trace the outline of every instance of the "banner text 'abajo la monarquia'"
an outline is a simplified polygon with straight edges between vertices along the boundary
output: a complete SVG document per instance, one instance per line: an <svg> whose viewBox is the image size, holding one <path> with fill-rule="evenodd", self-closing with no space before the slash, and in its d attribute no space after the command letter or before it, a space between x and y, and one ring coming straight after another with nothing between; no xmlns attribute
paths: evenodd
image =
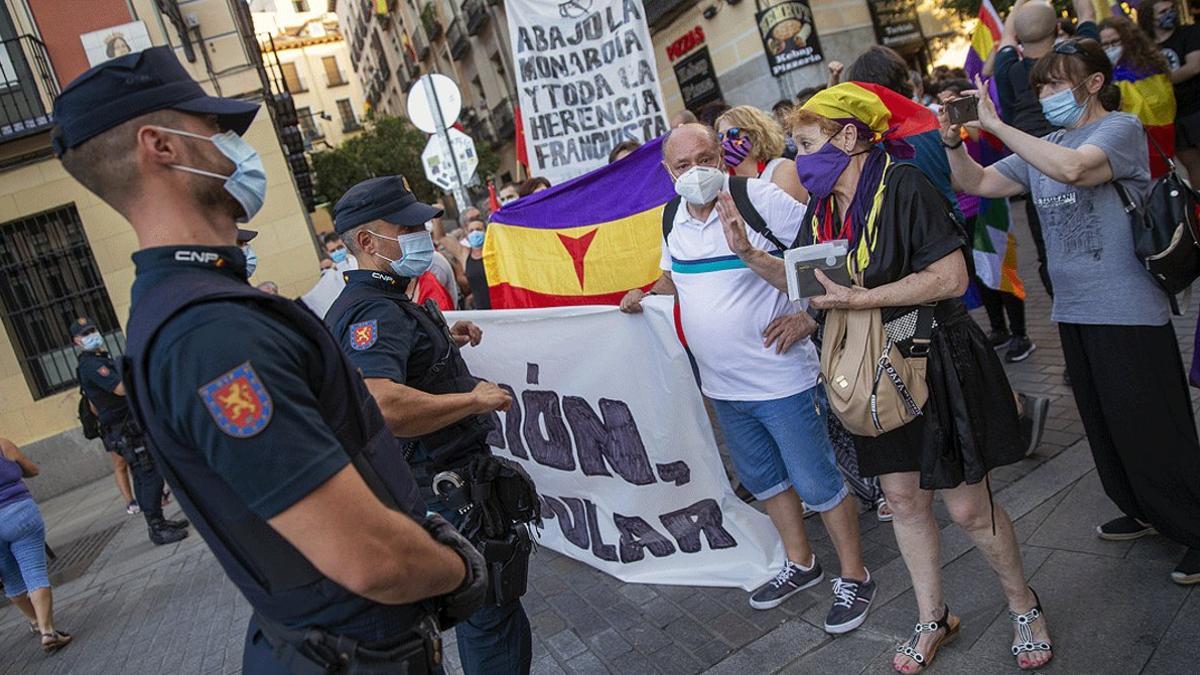
<svg viewBox="0 0 1200 675"><path fill-rule="evenodd" d="M509 0L506 6L526 145L532 174L547 177L553 183L563 182L605 164L611 148L626 139L644 143L663 134L668 128L643 6L638 0Z"/></svg>
<svg viewBox="0 0 1200 675"><path fill-rule="evenodd" d="M740 587L749 590L768 579L784 553L769 519L733 495L688 360L674 333L670 301L648 298L643 315L623 315L616 308L595 306L450 313L449 320L470 319L483 329L482 343L462 350L474 375L496 382L514 396L511 410L494 415L495 430L489 440L497 455L520 463L532 476L542 501L544 526L540 532L541 544L629 582Z"/></svg>

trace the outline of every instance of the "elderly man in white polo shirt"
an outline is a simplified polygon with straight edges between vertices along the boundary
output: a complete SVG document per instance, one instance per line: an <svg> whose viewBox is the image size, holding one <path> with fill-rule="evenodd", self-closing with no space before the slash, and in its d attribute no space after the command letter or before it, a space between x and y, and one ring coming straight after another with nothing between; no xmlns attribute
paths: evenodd
<svg viewBox="0 0 1200 675"><path fill-rule="evenodd" d="M670 131L663 144L664 163L680 198L667 207L675 212L662 246L662 276L650 292L679 295L683 331L699 368L702 391L713 403L739 479L765 507L782 540L787 558L777 576L754 591L749 604L758 609L773 609L795 593L819 583L824 576L805 533L802 501L821 515L839 557L841 575L833 579L834 602L824 627L829 633L844 633L858 627L865 619L876 588L862 562L857 504L840 475L826 426L827 404L819 381L819 357L809 337L817 327L804 309L750 270L729 249L715 207L719 192L731 189L718 139L713 129L697 124L686 124ZM763 234L747 226L747 235L756 245L772 251L796 239L805 207L768 181L747 180L744 194L769 231ZM620 307L627 313L641 312L642 290L634 289L625 296Z"/></svg>

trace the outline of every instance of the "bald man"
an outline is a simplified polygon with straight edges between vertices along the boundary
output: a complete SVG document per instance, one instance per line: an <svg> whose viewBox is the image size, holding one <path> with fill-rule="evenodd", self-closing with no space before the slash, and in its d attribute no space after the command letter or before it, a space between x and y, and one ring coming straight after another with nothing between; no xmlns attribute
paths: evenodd
<svg viewBox="0 0 1200 675"><path fill-rule="evenodd" d="M1037 93L1030 85L1029 75L1037 60L1052 51L1057 31L1057 16L1052 6L1044 0L1018 0L1007 17L999 50L995 56L994 74L1000 105L1001 114L1005 122L1031 135L1042 137L1057 129L1045 119ZM1048 294L1054 295L1046 265L1046 256L1040 221L1031 199L1025 199L1025 208L1039 263L1039 275ZM1095 10L1090 0L1073 0L1074 8L1079 21L1075 37L1099 41L1099 31L1095 21Z"/></svg>

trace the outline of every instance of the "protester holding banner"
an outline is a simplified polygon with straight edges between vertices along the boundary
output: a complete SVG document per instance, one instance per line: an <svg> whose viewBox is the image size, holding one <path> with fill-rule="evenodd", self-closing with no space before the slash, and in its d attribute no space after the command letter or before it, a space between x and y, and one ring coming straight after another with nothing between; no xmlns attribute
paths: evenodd
<svg viewBox="0 0 1200 675"><path fill-rule="evenodd" d="M819 275L827 293L811 300L820 309L880 310L904 356L916 356L912 348L921 306L934 302L932 336L927 359L928 400L920 414L904 426L874 437L855 436L861 469L865 475L880 475L884 491L895 514L895 534L914 586L920 622L908 642L897 647L893 667L900 673L913 674L930 664L939 647L960 628L942 596L939 527L932 510L933 490L939 490L952 518L974 541L1000 579L1018 633L1018 664L1024 668L1040 666L1050 659L1048 637L1035 594L1027 585L1013 525L1004 510L992 502L986 472L1024 457L1015 405L1001 362L959 299L968 284L962 234L947 203L920 170L894 161L893 156L912 156L912 148L901 139L928 131L927 109L883 87L847 82L817 94L790 118L798 148L797 169L813 197L799 231L801 245L847 238L852 244L846 263L861 285L843 287ZM718 208L729 247L748 266L780 290L787 287L783 262L749 240L742 225L745 215L724 195Z"/></svg>
<svg viewBox="0 0 1200 675"><path fill-rule="evenodd" d="M725 163L733 175L768 180L799 202L806 203L809 197L796 174L794 162L783 157L786 147L786 139L782 129L773 117L752 106L743 105L732 108L721 115L716 122L716 130L720 134Z"/></svg>
<svg viewBox="0 0 1200 675"><path fill-rule="evenodd" d="M682 326L700 373L701 390L712 402L740 481L765 507L782 540L787 558L777 576L753 592L749 604L758 610L776 607L798 592L819 583L824 576L805 532L803 503L820 514L839 557L841 575L833 580L834 602L825 622L825 631L835 634L851 631L864 622L877 587L862 562L857 505L840 474L826 428L827 402L818 382L819 368L816 352L809 338L816 326L804 310L750 271L733 256L717 223L717 195L723 190L735 190L747 211L757 218L755 229L742 233L760 245L781 250L796 237L804 207L770 182L727 176L721 144L712 128L690 123L669 132L663 142L663 160L679 196L668 203L663 216L662 276L650 292L678 295ZM644 292L634 288L622 299L621 310L637 314Z"/></svg>
<svg viewBox="0 0 1200 675"><path fill-rule="evenodd" d="M984 169L951 142L960 130L944 120L943 131L956 179L966 192L998 198L1029 190L1047 227L1047 252L1056 293L1051 318L1058 323L1067 370L1099 476L1107 495L1125 515L1097 526L1098 537L1121 542L1160 532L1189 548L1171 576L1179 584L1200 583L1200 446L1176 335L1170 319L1170 297L1156 283L1135 252L1130 220L1118 190L1140 204L1150 184L1144 129L1133 115L1107 111L1099 101L1102 90L1112 86L1111 63L1096 40L1067 40L1038 62L1031 76L1049 120L1064 129L1040 140L1000 121L989 98L979 98L979 125L1005 143L1014 154Z"/></svg>

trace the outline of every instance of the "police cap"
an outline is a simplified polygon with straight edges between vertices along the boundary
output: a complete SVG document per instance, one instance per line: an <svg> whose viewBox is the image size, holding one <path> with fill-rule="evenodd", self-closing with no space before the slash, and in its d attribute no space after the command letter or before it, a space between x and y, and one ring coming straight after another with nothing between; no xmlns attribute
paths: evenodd
<svg viewBox="0 0 1200 675"><path fill-rule="evenodd" d="M255 230L251 230L242 228L238 228L236 242L240 245L247 243L257 237L259 233Z"/></svg>
<svg viewBox="0 0 1200 675"><path fill-rule="evenodd" d="M442 215L442 210L420 202L409 190L403 177L394 175L372 178L361 182L349 189L335 205L333 211L336 233L341 234L362 224L381 219L393 224L408 227L420 225L431 219Z"/></svg>
<svg viewBox="0 0 1200 675"><path fill-rule="evenodd" d="M239 100L209 96L184 68L170 48L160 45L107 61L91 68L72 81L54 101L54 117L57 127L53 142L55 154L59 156L94 137L127 121L158 110L171 109L202 115L215 115L221 128L243 134L250 125L258 110L258 104Z"/></svg>
<svg viewBox="0 0 1200 675"><path fill-rule="evenodd" d="M95 324L89 319L85 317L80 317L71 323L70 331L71 337L78 337L96 328Z"/></svg>

